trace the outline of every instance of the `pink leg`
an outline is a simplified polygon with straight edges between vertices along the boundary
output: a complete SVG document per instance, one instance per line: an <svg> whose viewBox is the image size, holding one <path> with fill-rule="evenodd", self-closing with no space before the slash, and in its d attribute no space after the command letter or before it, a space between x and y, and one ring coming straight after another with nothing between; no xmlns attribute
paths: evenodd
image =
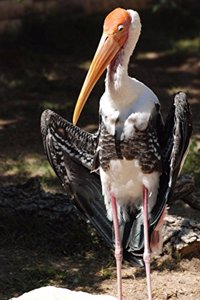
<svg viewBox="0 0 200 300"><path fill-rule="evenodd" d="M144 231L144 250L143 259L145 264L146 274L147 283L148 295L148 300L152 300L151 282L150 273L150 257L151 259L150 252L149 240L148 227L148 193L149 193L147 188L143 187L143 213Z"/></svg>
<svg viewBox="0 0 200 300"><path fill-rule="evenodd" d="M115 238L115 254L117 270L117 288L118 300L122 300L122 276L121 272L122 266L122 250L120 233L119 226L118 215L117 210L116 199L112 193L110 193L112 209L113 219L114 230Z"/></svg>

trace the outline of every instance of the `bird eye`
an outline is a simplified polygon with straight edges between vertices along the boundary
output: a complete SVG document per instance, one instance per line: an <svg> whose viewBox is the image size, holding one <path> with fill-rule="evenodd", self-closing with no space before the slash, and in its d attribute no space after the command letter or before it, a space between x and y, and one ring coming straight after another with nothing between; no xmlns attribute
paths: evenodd
<svg viewBox="0 0 200 300"><path fill-rule="evenodd" d="M118 27L118 31L122 31L124 29L124 25L119 25Z"/></svg>

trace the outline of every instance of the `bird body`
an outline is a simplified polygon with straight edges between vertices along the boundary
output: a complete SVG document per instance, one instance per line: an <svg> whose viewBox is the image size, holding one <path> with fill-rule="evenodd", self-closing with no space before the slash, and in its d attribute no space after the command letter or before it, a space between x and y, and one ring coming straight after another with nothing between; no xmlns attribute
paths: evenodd
<svg viewBox="0 0 200 300"><path fill-rule="evenodd" d="M153 92L146 86L137 80L127 76L127 80L129 84L123 84L116 90L112 85L111 90L108 85L100 101L100 116L102 123L103 130L100 132L98 149L100 157L100 174L103 193L109 217L112 221L112 213L109 204L109 190L113 191L119 205L125 209L131 202L137 204L142 201L142 186L145 185L149 190L151 194L149 212L155 203L159 186L159 179L161 168L161 156L161 151L158 144L157 134L154 129L150 132L149 123L150 119L155 107L159 103L157 98ZM140 156L144 155L145 150L154 155L156 159L154 169L151 165L151 172L142 170L140 163ZM108 149L108 141L113 141L113 148ZM144 149L141 148L142 137L143 135L143 145ZM151 157L149 155L149 163L152 164ZM136 155L133 154L134 150L138 150ZM118 144L118 151L116 151L116 144ZM126 215L124 210L123 215ZM108 158L108 152L110 157Z"/></svg>
<svg viewBox="0 0 200 300"><path fill-rule="evenodd" d="M135 79L131 79L128 75L128 62L140 35L141 25L139 16L136 11L120 9L116 9L107 16L104 22L104 31L98 47L82 88L75 109L72 123L76 124L82 109L89 95L97 80L102 73L107 68L105 92L100 102L100 119L99 140L97 152L98 157L102 190L107 211L108 218L113 221L115 236L115 253L117 268L118 294L118 300L122 300L122 285L121 276L122 254L121 235L119 225L123 217L125 222L129 220L128 215L137 210L142 211L144 228L144 250L143 257L145 265L147 278L148 294L149 300L151 299L150 262L150 254L151 248L149 238L149 218L151 215L151 211L155 205L157 198L159 186L159 178L162 170L161 157L161 149L158 140L157 118L161 119L158 108L159 106L157 98L149 88ZM166 206L163 206L160 217L162 216ZM159 231L157 235L159 241ZM137 226L138 221L135 222Z"/></svg>
<svg viewBox="0 0 200 300"><path fill-rule="evenodd" d="M128 30L128 38L125 44L112 63L108 66L105 84L105 91L100 100L100 106L99 111L103 129L102 131L100 130L98 150L100 157L100 176L102 185L102 189L109 219L112 220L112 214L110 202L110 192L111 190L117 199L119 213L122 207L124 219L127 219L126 206L131 206L132 203L137 206L142 203L143 191L143 184L149 189L151 195L150 199L149 212L155 203L159 186L159 172L156 168L150 173L144 173L140 165L139 159L128 153L120 155L115 149L108 149L108 140L115 140L112 144L120 143L120 148L130 140L137 136L138 132L142 132L147 129L150 117L155 106L159 102L153 91L144 84L136 79L128 76L128 64L129 60L140 34L141 26L139 15L135 11L127 10L131 20ZM158 160L161 161L160 151L152 144L151 151L155 150ZM152 137L149 136L151 143L153 142ZM128 146L128 151L134 150ZM109 159L105 152L110 154ZM106 20L104 28L106 29ZM155 133L155 142L157 142ZM120 220L120 212L118 216Z"/></svg>
<svg viewBox="0 0 200 300"><path fill-rule="evenodd" d="M148 295L149 300L151 299L150 269L150 252L160 246L160 233L165 213L166 204L171 195L188 146L192 128L190 111L186 96L182 93L177 94L167 120L164 125L160 112L160 105L157 97L151 89L136 79L128 76L128 63L140 35L141 25L138 13L132 10L126 10L118 8L111 12L106 18L104 24L104 31L83 85L74 112L73 123L76 124L85 103L92 89L106 68L105 92L101 98L99 107L100 123L98 132L94 135L88 134L49 111L43 113L41 125L45 148L51 164L64 185L67 185L74 196L76 202L103 236L110 243L112 239L112 229L105 219L105 211L102 203L105 203L108 218L113 221L115 237L115 253L117 265L118 289L118 300L122 300L121 268L123 247L125 257L133 258L140 263L142 252L147 275ZM99 184L98 173L100 177L101 184ZM98 190L102 188L102 195Z"/></svg>

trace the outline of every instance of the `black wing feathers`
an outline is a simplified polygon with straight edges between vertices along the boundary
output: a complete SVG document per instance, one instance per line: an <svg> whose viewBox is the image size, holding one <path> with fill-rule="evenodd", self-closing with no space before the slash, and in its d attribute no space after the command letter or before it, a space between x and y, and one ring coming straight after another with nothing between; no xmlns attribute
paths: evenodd
<svg viewBox="0 0 200 300"><path fill-rule="evenodd" d="M98 174L92 173L90 171L93 165L93 159L97 145L97 135L93 135L86 132L68 122L55 113L50 110L47 110L43 112L41 119L41 130L43 138L43 142L46 154L51 165L65 189L69 192L78 208L83 212L108 243L112 247L112 225L107 218L103 197L101 191L101 182Z"/></svg>
<svg viewBox="0 0 200 300"><path fill-rule="evenodd" d="M161 215L166 204L169 200L172 195L175 186L176 180L181 170L182 165L188 148L190 139L192 132L192 118L190 108L187 100L186 93L180 92L175 95L174 102L165 123L163 134L162 153L163 173L160 178L160 186L156 204L152 211L152 218L151 223L154 228Z"/></svg>

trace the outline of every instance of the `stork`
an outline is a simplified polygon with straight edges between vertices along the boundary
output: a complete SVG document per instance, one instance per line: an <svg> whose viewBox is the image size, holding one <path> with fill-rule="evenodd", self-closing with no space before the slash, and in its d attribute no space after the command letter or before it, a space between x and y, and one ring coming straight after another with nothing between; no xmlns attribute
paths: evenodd
<svg viewBox="0 0 200 300"><path fill-rule="evenodd" d="M148 299L152 299L150 272L150 260L151 252L158 251L162 244L161 231L167 202L171 196L187 150L192 129L190 108L185 94L181 92L177 94L165 124L160 113L160 106L158 98L151 89L136 79L128 76L128 63L139 37L141 29L140 17L136 11L117 8L106 17L103 28L103 33L85 80L75 107L73 118L73 125L50 110L44 111L41 121L41 127L45 149L49 160L56 173L65 187L70 191L78 207L84 212L107 242L112 246L112 221L114 229L117 272L118 300L122 300L122 283L121 276L122 258L124 252L124 258L145 265L147 281ZM106 69L105 91L101 98L99 111L100 119L99 130L94 134L89 134L76 126L82 110L94 86Z"/></svg>

